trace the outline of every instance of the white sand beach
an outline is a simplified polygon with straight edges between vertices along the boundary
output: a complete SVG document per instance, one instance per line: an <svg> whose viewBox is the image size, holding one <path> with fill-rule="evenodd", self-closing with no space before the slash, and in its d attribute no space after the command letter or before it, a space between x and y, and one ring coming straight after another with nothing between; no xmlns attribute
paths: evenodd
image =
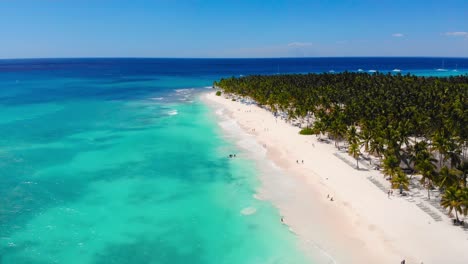
<svg viewBox="0 0 468 264"><path fill-rule="evenodd" d="M267 159L279 167L280 174L261 174L262 186L257 195L262 199L269 200L278 208L286 223L297 236L306 253L317 257L317 252L322 251L324 256L320 263L399 263L404 259L409 263L437 264L442 263L459 264L468 263L468 231L451 223L450 218L424 199L424 189L407 197L401 197L395 189L393 196L388 197L386 192L390 185L384 178L381 172L362 164L362 170L354 169L355 163L353 158L335 148L333 142L327 143L319 142L316 136L298 135L300 129L279 118L275 118L270 112L253 104L249 105L220 96L216 96L213 91L202 96L203 100L219 114L237 124L254 140L265 149ZM378 184L385 186L379 189ZM333 197L333 201L326 197Z"/></svg>

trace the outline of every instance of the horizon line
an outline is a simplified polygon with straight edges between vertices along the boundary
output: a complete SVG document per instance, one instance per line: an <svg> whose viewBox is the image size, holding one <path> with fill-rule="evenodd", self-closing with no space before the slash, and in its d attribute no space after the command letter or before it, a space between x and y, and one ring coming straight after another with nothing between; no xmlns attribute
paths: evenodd
<svg viewBox="0 0 468 264"><path fill-rule="evenodd" d="M93 57L88 57L28 57L6 58L0 58L0 60L51 60L74 59L203 59L210 60L233 59L241 59L243 60L250 59L306 59L334 58L439 58L443 59L445 58L454 59L452 58L461 59L468 59L468 57L444 56L327 56L305 57L242 57L142 57L134 56L124 57L126 56L118 57L107 56L99 57Z"/></svg>

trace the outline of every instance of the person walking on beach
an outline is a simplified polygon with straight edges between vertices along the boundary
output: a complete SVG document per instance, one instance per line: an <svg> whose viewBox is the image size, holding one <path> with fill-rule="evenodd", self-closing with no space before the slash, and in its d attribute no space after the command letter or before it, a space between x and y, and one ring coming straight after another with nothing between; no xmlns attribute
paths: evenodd
<svg viewBox="0 0 468 264"><path fill-rule="evenodd" d="M390 195L391 191L389 190L387 191L388 197L389 199L390 197Z"/></svg>

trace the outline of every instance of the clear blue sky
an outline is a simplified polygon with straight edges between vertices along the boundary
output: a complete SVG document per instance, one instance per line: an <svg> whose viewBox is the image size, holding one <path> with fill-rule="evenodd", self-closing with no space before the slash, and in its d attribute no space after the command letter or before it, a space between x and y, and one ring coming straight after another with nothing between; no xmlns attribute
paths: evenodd
<svg viewBox="0 0 468 264"><path fill-rule="evenodd" d="M415 0L319 1L259 1L255 0L219 1L196 1L168 0L164 1L82 0L0 0L0 58L67 57L282 57L323 56L439 56L468 57L468 0L420 1Z"/></svg>

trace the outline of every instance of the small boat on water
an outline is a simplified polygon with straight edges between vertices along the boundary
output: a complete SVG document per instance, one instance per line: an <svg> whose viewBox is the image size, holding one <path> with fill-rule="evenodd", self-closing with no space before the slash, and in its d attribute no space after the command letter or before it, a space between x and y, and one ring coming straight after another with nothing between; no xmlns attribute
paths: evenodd
<svg viewBox="0 0 468 264"><path fill-rule="evenodd" d="M360 72L363 72L363 69L359 69L356 71Z"/></svg>
<svg viewBox="0 0 468 264"><path fill-rule="evenodd" d="M334 70L330 70L329 73L335 73L335 71Z"/></svg>
<svg viewBox="0 0 468 264"><path fill-rule="evenodd" d="M442 68L439 68L435 70L438 71L442 71L443 72L448 70L446 68L445 70L444 64L445 66L445 62L443 59L442 64Z"/></svg>
<svg viewBox="0 0 468 264"><path fill-rule="evenodd" d="M391 71L395 72L401 72L401 70L396 68Z"/></svg>
<svg viewBox="0 0 468 264"><path fill-rule="evenodd" d="M370 70L367 72L372 73L376 73L378 71L374 70Z"/></svg>

